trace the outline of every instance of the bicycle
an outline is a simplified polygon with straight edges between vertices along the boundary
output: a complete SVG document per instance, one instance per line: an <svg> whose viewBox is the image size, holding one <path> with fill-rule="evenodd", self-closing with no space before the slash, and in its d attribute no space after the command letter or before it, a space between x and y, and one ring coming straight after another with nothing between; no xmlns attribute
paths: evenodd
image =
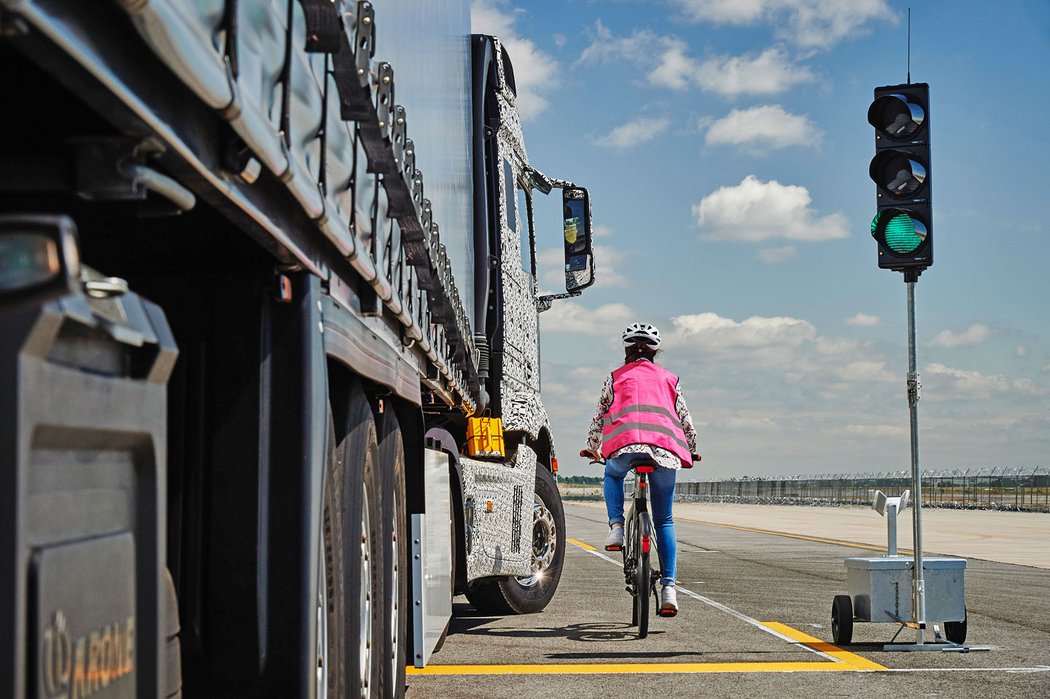
<svg viewBox="0 0 1050 699"><path fill-rule="evenodd" d="M661 576L661 569L652 569L651 560L654 553L659 561L658 544L649 509L648 475L652 473L658 465L648 454L642 456L630 466L636 475L635 488L631 503L625 515L623 557L623 567L626 589L632 596L632 617L631 626L638 626L640 639L647 638L649 619L649 597L656 598L656 612L657 616L674 617L676 612L664 613L660 608L655 586ZM582 450L579 456L592 459L593 463L605 463L597 455L587 450ZM692 454L693 462L700 461L700 454Z"/></svg>

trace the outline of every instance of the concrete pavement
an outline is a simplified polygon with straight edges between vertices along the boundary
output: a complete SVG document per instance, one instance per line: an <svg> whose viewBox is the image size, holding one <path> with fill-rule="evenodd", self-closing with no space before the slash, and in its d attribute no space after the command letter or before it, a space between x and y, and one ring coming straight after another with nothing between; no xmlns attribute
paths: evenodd
<svg viewBox="0 0 1050 699"><path fill-rule="evenodd" d="M1050 569L1050 514L1036 513L922 508L923 554L940 554ZM708 523L857 543L884 550L886 543L886 520L869 507L855 506L829 507L676 502L674 508L675 520ZM908 507L898 518L898 548L910 553L912 545L912 508ZM573 502L582 506L604 509L602 502Z"/></svg>
<svg viewBox="0 0 1050 699"><path fill-rule="evenodd" d="M588 507L566 503L566 555L561 587L551 605L539 615L503 616L480 614L458 597L448 641L426 669L410 672L408 699L529 696L590 698L620 696L785 698L806 696L885 697L901 694L1008 699L1050 696L1050 570L971 559L966 570L967 642L985 652L894 653L883 650L896 631L894 624L856 623L853 645L839 648L829 643L831 600L847 590L843 557L863 554L839 526L839 516L852 510L875 544L882 545L883 519L864 508L836 508L817 522L827 527L814 535L771 533L793 517L810 520L821 508L793 507L774 521L764 506L748 506L740 523L706 523L724 508L700 504L697 512L678 511L679 615L676 619L653 619L648 639L640 639L629 624L630 608L618 557L598 550L607 530L600 502ZM914 634L906 629L897 640L909 642Z"/></svg>

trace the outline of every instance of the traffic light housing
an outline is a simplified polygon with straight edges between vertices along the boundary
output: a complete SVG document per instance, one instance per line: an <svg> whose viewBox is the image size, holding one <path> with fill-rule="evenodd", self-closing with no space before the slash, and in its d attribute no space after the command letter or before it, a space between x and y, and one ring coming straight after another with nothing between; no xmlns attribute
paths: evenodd
<svg viewBox="0 0 1050 699"><path fill-rule="evenodd" d="M875 88L873 101L868 111L868 121L875 129L875 155L869 166L869 175L876 185L877 211L871 225L871 232L878 245L878 267L900 271L913 280L933 263L932 187L930 153L929 86L925 82Z"/></svg>

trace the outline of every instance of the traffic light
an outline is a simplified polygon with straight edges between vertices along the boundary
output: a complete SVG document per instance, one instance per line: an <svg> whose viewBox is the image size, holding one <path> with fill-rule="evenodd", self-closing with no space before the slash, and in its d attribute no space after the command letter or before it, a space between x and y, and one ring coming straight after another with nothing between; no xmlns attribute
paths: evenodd
<svg viewBox="0 0 1050 699"><path fill-rule="evenodd" d="M875 142L876 153L869 166L869 175L876 185L877 211L871 225L871 232L878 245L878 267L900 271L913 280L933 262L932 188L930 150L929 85L924 83L902 85L878 87L874 90L874 100L868 110L868 121L876 130Z"/></svg>

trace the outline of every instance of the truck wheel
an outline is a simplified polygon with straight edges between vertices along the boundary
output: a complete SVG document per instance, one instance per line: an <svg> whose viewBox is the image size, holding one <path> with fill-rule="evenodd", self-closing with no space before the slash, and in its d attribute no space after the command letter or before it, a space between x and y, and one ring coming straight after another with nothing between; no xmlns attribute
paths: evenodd
<svg viewBox="0 0 1050 699"><path fill-rule="evenodd" d="M379 457L375 423L370 405L359 385L355 384L351 389L346 412L345 435L335 449L330 449L324 494L324 547L327 649L327 693L330 698L383 696L380 658L374 651L382 646L382 617L383 597L381 561L378 466Z"/></svg>
<svg viewBox="0 0 1050 699"><path fill-rule="evenodd" d="M538 464L536 474L533 527L533 569L531 575L524 577L509 577L484 580L469 586L466 594L472 605L480 611L490 613L531 613L543 610L552 599L560 580L564 556L565 539L564 512L554 477L542 464Z"/></svg>
<svg viewBox="0 0 1050 699"><path fill-rule="evenodd" d="M382 434L379 447L382 476L382 537L384 544L384 622L382 654L384 696L402 697L405 690L406 676L408 588L409 584L407 514L405 472L405 458L402 433L395 413L389 404L382 417Z"/></svg>
<svg viewBox="0 0 1050 699"><path fill-rule="evenodd" d="M176 592L170 570L166 568L164 576L165 596L165 678L164 683L165 691L163 695L166 699L178 699L182 696L181 691L182 686L180 641L179 637L180 625Z"/></svg>

